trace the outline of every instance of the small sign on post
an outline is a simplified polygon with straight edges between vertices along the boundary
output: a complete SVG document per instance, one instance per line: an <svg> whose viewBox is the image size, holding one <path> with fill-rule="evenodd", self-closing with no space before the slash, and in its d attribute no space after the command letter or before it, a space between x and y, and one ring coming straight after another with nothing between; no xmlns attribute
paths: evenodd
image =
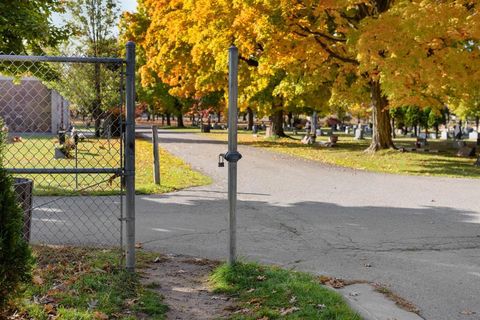
<svg viewBox="0 0 480 320"><path fill-rule="evenodd" d="M153 165L153 175L154 183L158 185L160 185L160 160L159 156L158 139L158 129L156 125L152 126L152 134L153 154L153 160L154 158Z"/></svg>

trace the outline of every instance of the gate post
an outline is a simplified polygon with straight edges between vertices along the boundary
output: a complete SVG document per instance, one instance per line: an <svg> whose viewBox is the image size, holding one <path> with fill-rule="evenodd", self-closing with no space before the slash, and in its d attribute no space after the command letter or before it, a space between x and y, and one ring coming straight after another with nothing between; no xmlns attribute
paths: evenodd
<svg viewBox="0 0 480 320"><path fill-rule="evenodd" d="M125 150L125 174L126 206L126 270L133 272L135 269L135 43L130 41L126 45L126 115Z"/></svg>
<svg viewBox="0 0 480 320"><path fill-rule="evenodd" d="M236 263L237 247L236 241L237 239L236 233L237 225L236 213L237 205L237 162L242 158L241 154L237 151L237 133L238 111L238 65L239 55L238 48L232 45L229 49L229 79L228 118L228 151L224 158L228 161L228 189L229 211L228 222L229 226L228 239L229 252L227 261L230 266Z"/></svg>

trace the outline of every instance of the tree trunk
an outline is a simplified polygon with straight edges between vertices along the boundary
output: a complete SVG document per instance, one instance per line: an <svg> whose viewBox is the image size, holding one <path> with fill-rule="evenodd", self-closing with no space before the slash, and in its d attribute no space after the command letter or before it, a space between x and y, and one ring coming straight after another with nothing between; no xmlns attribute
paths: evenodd
<svg viewBox="0 0 480 320"><path fill-rule="evenodd" d="M286 137L286 134L284 133L283 126L283 110L280 108L274 108L277 109L273 112L272 117L272 133L277 136L282 137Z"/></svg>
<svg viewBox="0 0 480 320"><path fill-rule="evenodd" d="M392 137L392 130L390 122L390 115L387 108L386 109L388 102L385 96L382 95L380 84L378 80L372 80L370 84L371 94L372 115L373 125L373 132L370 146L365 150L369 152L374 152L383 149L395 148Z"/></svg>
<svg viewBox="0 0 480 320"><path fill-rule="evenodd" d="M180 113L178 114L177 115L177 127L180 128L184 128L183 117L184 116Z"/></svg>
<svg viewBox="0 0 480 320"><path fill-rule="evenodd" d="M171 126L171 118L170 113L166 113L166 116L167 126Z"/></svg>
<svg viewBox="0 0 480 320"><path fill-rule="evenodd" d="M290 110L290 113L289 111L287 117L288 125L291 127L293 127L293 114Z"/></svg>
<svg viewBox="0 0 480 320"><path fill-rule="evenodd" d="M392 128L392 137L395 138L396 138L395 127L395 118L392 117L392 126L391 124Z"/></svg>
<svg viewBox="0 0 480 320"><path fill-rule="evenodd" d="M477 132L479 131L480 117L478 116L476 116L475 119L476 126L476 130Z"/></svg>
<svg viewBox="0 0 480 320"><path fill-rule="evenodd" d="M247 130L253 130L254 121L254 117L252 109L249 106L247 109L247 117L248 119Z"/></svg>
<svg viewBox="0 0 480 320"><path fill-rule="evenodd" d="M219 112L217 113L218 123L222 122L221 121L221 112Z"/></svg>

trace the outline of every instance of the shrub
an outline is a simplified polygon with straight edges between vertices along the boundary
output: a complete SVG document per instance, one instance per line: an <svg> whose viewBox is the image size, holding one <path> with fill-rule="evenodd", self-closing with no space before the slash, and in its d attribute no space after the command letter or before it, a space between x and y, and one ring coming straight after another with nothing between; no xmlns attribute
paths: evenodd
<svg viewBox="0 0 480 320"><path fill-rule="evenodd" d="M4 307L7 301L18 292L19 286L22 282L28 281L30 277L30 273L33 261L29 247L23 238L23 212L16 202L11 176L6 171L3 167L3 161L5 142L6 130L3 130L3 123L0 118L0 220L0 308Z"/></svg>

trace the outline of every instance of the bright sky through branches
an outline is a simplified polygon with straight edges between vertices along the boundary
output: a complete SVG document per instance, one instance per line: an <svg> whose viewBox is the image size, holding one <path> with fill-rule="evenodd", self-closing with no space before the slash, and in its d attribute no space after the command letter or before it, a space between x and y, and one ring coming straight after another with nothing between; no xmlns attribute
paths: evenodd
<svg viewBox="0 0 480 320"><path fill-rule="evenodd" d="M120 11L122 12L124 11L128 11L132 12L136 10L137 2L137 0L119 0L120 7ZM56 14L54 14L52 19L54 23L58 25L62 25L63 24L62 20L63 20L61 16Z"/></svg>

